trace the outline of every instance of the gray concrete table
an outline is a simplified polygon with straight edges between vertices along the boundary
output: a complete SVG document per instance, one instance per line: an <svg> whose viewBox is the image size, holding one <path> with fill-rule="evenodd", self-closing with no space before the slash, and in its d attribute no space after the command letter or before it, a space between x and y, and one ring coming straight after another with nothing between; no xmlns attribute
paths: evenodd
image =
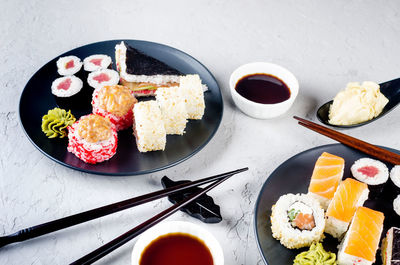
<svg viewBox="0 0 400 265"><path fill-rule="evenodd" d="M228 181L210 193L222 207L223 220L220 224L207 225L182 213L175 214L170 220L185 220L204 226L215 235L223 247L226 264L262 264L253 230L253 211L255 201L261 186L273 170L288 158L303 150L333 142L299 126L291 117L296 115L315 120L317 106L330 99L350 81L372 80L380 82L400 77L400 1L163 1L42 1L0 0L0 103L0 236L19 229L155 190L160 188L160 178L165 175L175 179L195 179L247 165L251 170ZM31 76L44 64L61 53L88 43L119 38L148 40L173 46L190 54L207 66L217 78L224 96L225 110L223 120L219 130L211 142L198 154L173 168L152 174L117 178L85 174L64 167L43 156L26 138L20 126L17 109L20 93ZM126 211L26 242L0 249L0 264L62 264L71 262L169 206L169 202L164 199L151 204ZM253 61L265 61L279 64L294 72L300 83L300 94L290 111L283 116L272 120L258 120L247 117L234 106L229 94L228 81L230 73L239 65ZM400 110L396 110L371 125L345 132L373 143L400 149L399 128ZM134 240L101 260L97 264L130 264L130 255Z"/></svg>

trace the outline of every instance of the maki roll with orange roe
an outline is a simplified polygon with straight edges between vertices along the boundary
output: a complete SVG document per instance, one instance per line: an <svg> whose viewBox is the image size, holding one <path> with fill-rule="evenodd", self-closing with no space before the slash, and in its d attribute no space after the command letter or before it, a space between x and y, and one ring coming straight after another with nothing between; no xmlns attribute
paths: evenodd
<svg viewBox="0 0 400 265"><path fill-rule="evenodd" d="M129 128L133 125L133 114L132 110L135 103L137 103L137 99L133 96L130 90L126 87L118 85L114 85L112 86L106 86L99 88L95 89L92 100L93 112L94 113L107 118L115 125L117 131Z"/></svg>
<svg viewBox="0 0 400 265"><path fill-rule="evenodd" d="M68 151L74 154L84 162L94 164L110 159L116 153L117 145L117 132L114 125L108 119L98 115L92 114L80 117L79 121L68 127L69 132L68 137L69 141L68 146Z"/></svg>

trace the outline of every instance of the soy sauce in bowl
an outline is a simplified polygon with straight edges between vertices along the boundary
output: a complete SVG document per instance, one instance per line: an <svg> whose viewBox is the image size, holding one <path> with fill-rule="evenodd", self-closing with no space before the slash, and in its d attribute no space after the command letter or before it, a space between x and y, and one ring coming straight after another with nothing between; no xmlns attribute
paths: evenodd
<svg viewBox="0 0 400 265"><path fill-rule="evenodd" d="M257 103L266 104L273 104L280 103L289 99L291 93L289 87L281 80L275 76L263 73L257 73L244 76L236 82L235 90L243 97L249 100Z"/></svg>

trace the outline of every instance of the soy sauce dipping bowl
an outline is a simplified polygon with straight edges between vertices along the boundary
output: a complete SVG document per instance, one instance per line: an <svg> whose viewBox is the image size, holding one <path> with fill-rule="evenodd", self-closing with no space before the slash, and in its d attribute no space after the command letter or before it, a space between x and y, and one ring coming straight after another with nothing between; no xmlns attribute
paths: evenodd
<svg viewBox="0 0 400 265"><path fill-rule="evenodd" d="M224 258L222 249L219 243L215 237L207 230L200 226L192 223L181 221L167 221L156 225L153 227L147 230L141 235L133 248L131 259L133 265L140 265L140 259L142 254L148 245L154 240L161 236L166 235L172 233L183 233L191 235L201 240L210 251L213 258L213 265L224 265Z"/></svg>
<svg viewBox="0 0 400 265"><path fill-rule="evenodd" d="M299 91L299 84L297 79L290 71L283 67L275 64L264 62L255 62L246 64L239 67L231 74L229 82L231 95L234 102L239 109L248 116L259 119L269 119L277 117L285 113L291 107L297 96ZM274 76L281 80L286 84L290 91L290 97L283 102L271 104L265 104L259 103L249 100L238 93L235 88L238 81L244 77L252 74L265 74Z"/></svg>
<svg viewBox="0 0 400 265"><path fill-rule="evenodd" d="M346 129L359 127L370 123L382 117L388 113L396 107L400 102L400 78L396 79L379 84L381 93L387 97L389 101L384 108L380 114L376 117L370 120L360 123L352 125L335 125L329 123L329 111L333 100L330 101L322 105L317 111L316 115L319 121L324 124L333 127L340 129Z"/></svg>

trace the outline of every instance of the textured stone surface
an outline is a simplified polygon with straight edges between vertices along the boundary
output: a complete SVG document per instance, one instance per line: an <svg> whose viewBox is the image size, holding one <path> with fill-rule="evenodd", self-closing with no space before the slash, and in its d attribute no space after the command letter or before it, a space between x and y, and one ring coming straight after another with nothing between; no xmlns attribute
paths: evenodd
<svg viewBox="0 0 400 265"><path fill-rule="evenodd" d="M374 80L380 82L400 77L400 1L384 1L189 1L101 1L0 0L0 90L0 236L33 225L158 189L161 177L167 175L173 179L194 179L245 166L251 170L228 181L210 193L221 207L224 222L213 225L206 225L179 212L169 219L185 220L200 224L215 234L223 247L226 264L262 264L253 234L253 208L260 187L275 168L292 155L309 148L333 142L297 125L291 116L298 115L314 120L317 106L331 98L350 81ZM80 173L56 164L38 152L25 136L19 124L18 111L19 96L28 79L44 64L61 53L88 43L115 38L142 39L167 44L191 54L209 68L218 80L224 95L225 111L220 129L209 145L191 159L165 171L143 176L114 178ZM165 199L97 220L22 243L0 249L0 264L62 264L71 262L171 205ZM267 61L285 66L296 75L300 83L300 93L293 107L282 117L268 121L249 118L235 108L229 95L228 82L230 73L239 65L253 61ZM378 144L400 149L399 128L400 110L395 110L379 121L364 127L345 131L351 135ZM130 264L130 253L135 241L131 241L102 260L97 264Z"/></svg>

